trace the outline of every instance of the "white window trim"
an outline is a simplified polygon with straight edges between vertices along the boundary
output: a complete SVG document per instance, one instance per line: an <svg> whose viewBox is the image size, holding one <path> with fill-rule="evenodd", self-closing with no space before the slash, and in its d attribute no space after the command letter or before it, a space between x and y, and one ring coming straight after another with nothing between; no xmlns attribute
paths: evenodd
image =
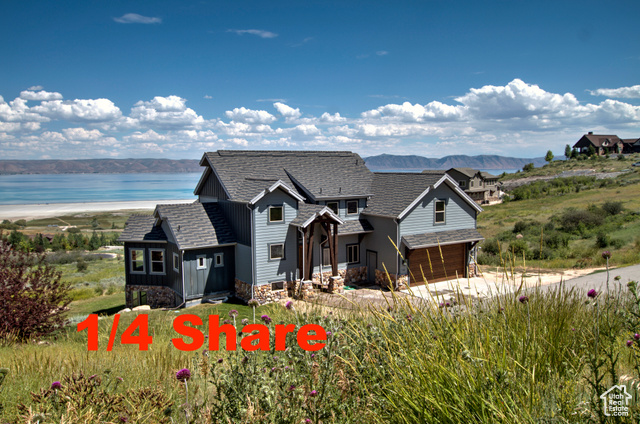
<svg viewBox="0 0 640 424"><path fill-rule="evenodd" d="M217 267L224 267L224 253L215 253L214 255L214 259L213 264L214 262L214 268ZM218 258L220 258L220 262L218 265Z"/></svg>
<svg viewBox="0 0 640 424"><path fill-rule="evenodd" d="M446 201L442 199L436 199L434 205L434 224L436 224L441 225L446 224ZM444 206L444 207L443 211L438 211L437 208L437 204L441 202ZM443 221L438 221L437 218L439 213L443 213Z"/></svg>
<svg viewBox="0 0 640 424"><path fill-rule="evenodd" d="M346 256L347 264L356 264L360 263L360 246L357 242L353 244L347 244L346 247ZM349 250L355 248L357 251L357 261L349 261Z"/></svg>
<svg viewBox="0 0 640 424"><path fill-rule="evenodd" d="M268 253L269 261L277 261L284 260L286 255L285 254L285 247L284 243L270 243L272 244L268 244ZM271 256L272 252L272 246L277 246L279 245L283 246L282 247L282 251L283 255L282 257L274 258Z"/></svg>
<svg viewBox="0 0 640 424"><path fill-rule="evenodd" d="M357 215L359 212L359 201L357 200L350 200L346 202L346 215ZM356 204L356 212L352 213L349 213L349 204L355 202Z"/></svg>
<svg viewBox="0 0 640 424"><path fill-rule="evenodd" d="M286 288L286 284L285 280L277 280L275 281L271 281L270 283L271 287L271 291L276 291L280 292L285 290ZM275 284L280 284L280 283L282 284L282 288L281 289L275 288L272 286Z"/></svg>
<svg viewBox="0 0 640 424"><path fill-rule="evenodd" d="M268 217L268 223L284 223L285 219L284 213L285 213L284 209L284 205L272 205L268 207L268 214L267 219ZM280 220L271 220L271 210L274 208L280 208L282 211L282 219Z"/></svg>
<svg viewBox="0 0 640 424"><path fill-rule="evenodd" d="M206 255L197 255L196 258L196 269L199 270L207 269L207 266ZM200 261L202 258L203 262L202 260L203 265L200 265Z"/></svg>
<svg viewBox="0 0 640 424"><path fill-rule="evenodd" d="M149 250L149 263L150 265L149 270L149 274L152 275L165 275L166 273L166 260L165 249L151 248ZM162 272L154 272L153 269L153 264L156 263L160 263L157 261L153 261L153 252L161 252L162 254Z"/></svg>
<svg viewBox="0 0 640 424"><path fill-rule="evenodd" d="M180 263L179 256L178 254L174 252L173 255L173 269L174 271L179 273L180 271ZM176 266L177 264L177 268Z"/></svg>
<svg viewBox="0 0 640 424"><path fill-rule="evenodd" d="M132 274L146 274L146 253L144 248L130 248L129 250L130 272ZM134 252L132 251L141 251L142 253L142 260L143 270L141 271L134 271L134 267L133 264L134 262L132 253ZM137 263L140 260L136 260Z"/></svg>

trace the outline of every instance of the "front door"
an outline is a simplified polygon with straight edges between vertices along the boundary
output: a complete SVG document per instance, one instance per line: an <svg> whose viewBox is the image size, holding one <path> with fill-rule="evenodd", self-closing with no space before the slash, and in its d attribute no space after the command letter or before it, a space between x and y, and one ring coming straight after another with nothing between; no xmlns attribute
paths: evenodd
<svg viewBox="0 0 640 424"><path fill-rule="evenodd" d="M367 257L366 261L367 265L367 277L370 284L375 284L375 271L377 267L377 252L369 250L367 250Z"/></svg>

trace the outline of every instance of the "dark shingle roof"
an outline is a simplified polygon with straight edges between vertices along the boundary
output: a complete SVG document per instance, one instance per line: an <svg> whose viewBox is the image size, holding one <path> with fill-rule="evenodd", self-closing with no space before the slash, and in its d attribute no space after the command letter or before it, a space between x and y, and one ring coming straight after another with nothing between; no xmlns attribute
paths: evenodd
<svg viewBox="0 0 640 424"><path fill-rule="evenodd" d="M456 171L470 178L473 178L479 171L472 168L464 167L460 167L458 168L452 168L447 171L448 172L452 171Z"/></svg>
<svg viewBox="0 0 640 424"><path fill-rule="evenodd" d="M617 135L605 135L589 134L584 135L594 146L599 147L614 145L622 142Z"/></svg>
<svg viewBox="0 0 640 424"><path fill-rule="evenodd" d="M375 173L372 188L373 195L363 212L367 214L397 217L402 212L421 194L428 188L442 178L446 172L442 171L438 173L431 172L429 173Z"/></svg>
<svg viewBox="0 0 640 424"><path fill-rule="evenodd" d="M298 226L302 226L307 220L315 216L315 214L319 212L327 206L313 204L299 203L298 206L297 217L291 221L290 225Z"/></svg>
<svg viewBox="0 0 640 424"><path fill-rule="evenodd" d="M167 239L166 235L161 227L154 226L155 222L155 217L150 215L132 215L127 221L125 228L118 238L119 241L144 241L148 242L157 241L166 241Z"/></svg>
<svg viewBox="0 0 640 424"><path fill-rule="evenodd" d="M345 223L338 226L338 234L340 235L355 234L371 232L375 229L373 227L368 220L362 218L357 220L345 220Z"/></svg>
<svg viewBox="0 0 640 424"><path fill-rule="evenodd" d="M191 204L180 204L158 205L154 213L167 223L179 249L189 249L235 243L235 235L226 221L219 206L213 203L204 204L198 203Z"/></svg>
<svg viewBox="0 0 640 424"><path fill-rule="evenodd" d="M463 229L461 230L455 230L436 232L405 236L402 237L402 241L409 249L424 248L433 246L450 244L483 240L484 238L474 229Z"/></svg>
<svg viewBox="0 0 640 424"><path fill-rule="evenodd" d="M248 202L263 190L279 180L297 191L302 196L310 200L341 197L364 197L371 194L371 183L373 175L359 155L351 152L297 151L222 151L205 153L205 157L214 168L222 183L233 201Z"/></svg>

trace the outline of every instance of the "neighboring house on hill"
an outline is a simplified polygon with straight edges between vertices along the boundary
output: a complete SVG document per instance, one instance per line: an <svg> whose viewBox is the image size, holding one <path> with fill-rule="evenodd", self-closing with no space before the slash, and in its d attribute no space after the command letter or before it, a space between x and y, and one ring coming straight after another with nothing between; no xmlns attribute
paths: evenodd
<svg viewBox="0 0 640 424"><path fill-rule="evenodd" d="M473 200L480 204L487 203L493 200L498 200L498 176L493 175L486 172L482 172L471 168L452 168L446 171Z"/></svg>
<svg viewBox="0 0 640 424"><path fill-rule="evenodd" d="M623 145L623 153L627 154L636 153L640 153L640 138L636 139L635 138L633 139L622 139Z"/></svg>
<svg viewBox="0 0 640 424"><path fill-rule="evenodd" d="M176 306L186 301L222 293L232 294L244 300L254 298L264 303L292 296L306 298L321 286L331 292L340 292L344 284L369 282L387 286L391 277L398 289L422 281L422 273L431 282L475 273L473 258L476 243L483 239L476 230L476 214L483 210L445 173L372 173L359 155L350 152L274 151L219 151L205 154L200 163L205 169L195 191L199 200L192 204L158 205L152 216L132 216L119 239L125 243L127 307L147 303L153 307Z"/></svg>
<svg viewBox="0 0 640 424"><path fill-rule="evenodd" d="M587 154L590 147L593 147L597 155L616 154L623 153L623 142L617 135L596 135L589 131L588 134L583 135L578 142L572 147L580 152L580 153Z"/></svg>

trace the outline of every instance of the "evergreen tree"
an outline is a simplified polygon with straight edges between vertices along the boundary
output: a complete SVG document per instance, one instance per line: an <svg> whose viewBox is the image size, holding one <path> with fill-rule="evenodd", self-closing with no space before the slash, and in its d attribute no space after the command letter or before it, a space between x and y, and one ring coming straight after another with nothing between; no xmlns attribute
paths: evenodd
<svg viewBox="0 0 640 424"><path fill-rule="evenodd" d="M565 147L564 155L568 161L572 156L572 151L571 147L567 144Z"/></svg>
<svg viewBox="0 0 640 424"><path fill-rule="evenodd" d="M545 162L546 160L549 164L553 161L554 157L554 156L551 150L548 150L545 157Z"/></svg>

